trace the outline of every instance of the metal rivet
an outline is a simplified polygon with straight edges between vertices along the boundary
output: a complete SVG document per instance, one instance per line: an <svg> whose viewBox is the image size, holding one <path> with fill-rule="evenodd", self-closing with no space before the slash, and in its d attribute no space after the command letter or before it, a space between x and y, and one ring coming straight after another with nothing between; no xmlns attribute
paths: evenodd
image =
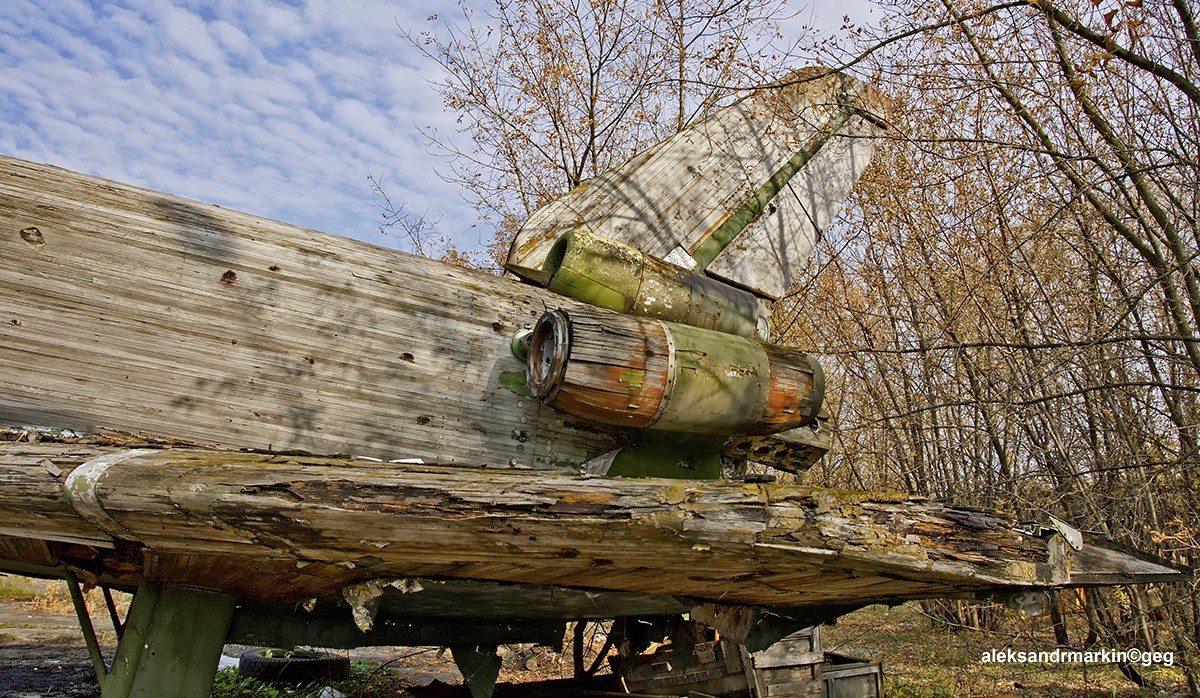
<svg viewBox="0 0 1200 698"><path fill-rule="evenodd" d="M510 344L510 348L514 356L521 361L526 361L528 356L529 345L532 334L531 330L520 330L512 338Z"/></svg>

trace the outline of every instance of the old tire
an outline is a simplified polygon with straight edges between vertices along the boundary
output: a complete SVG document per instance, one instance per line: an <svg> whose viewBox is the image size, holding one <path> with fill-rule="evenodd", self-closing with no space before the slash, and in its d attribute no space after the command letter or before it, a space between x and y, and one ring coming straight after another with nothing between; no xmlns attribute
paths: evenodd
<svg viewBox="0 0 1200 698"><path fill-rule="evenodd" d="M288 650L260 648L246 651L240 657L238 667L240 674L270 683L305 684L321 681L329 682L345 680L349 677L350 662L346 657L319 652L303 650Z"/></svg>

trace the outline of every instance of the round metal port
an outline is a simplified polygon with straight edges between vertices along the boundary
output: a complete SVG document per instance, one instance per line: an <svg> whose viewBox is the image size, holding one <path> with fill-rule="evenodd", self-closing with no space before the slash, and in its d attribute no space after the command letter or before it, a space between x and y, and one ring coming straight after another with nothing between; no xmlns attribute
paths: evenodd
<svg viewBox="0 0 1200 698"><path fill-rule="evenodd" d="M526 384L538 400L551 400L562 385L570 352L570 322L567 313L561 309L544 313L534 327L529 341L526 365Z"/></svg>

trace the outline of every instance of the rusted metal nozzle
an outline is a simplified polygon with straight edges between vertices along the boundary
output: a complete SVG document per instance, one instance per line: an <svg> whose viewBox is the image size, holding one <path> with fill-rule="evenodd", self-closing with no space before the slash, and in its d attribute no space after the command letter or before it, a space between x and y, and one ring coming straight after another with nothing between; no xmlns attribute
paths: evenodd
<svg viewBox="0 0 1200 698"><path fill-rule="evenodd" d="M740 337L675 323L590 309L545 312L534 328L525 370L529 390L543 403L574 416L615 426L703 434L771 434L810 424L817 418L823 398L824 380L819 363L805 353Z"/></svg>

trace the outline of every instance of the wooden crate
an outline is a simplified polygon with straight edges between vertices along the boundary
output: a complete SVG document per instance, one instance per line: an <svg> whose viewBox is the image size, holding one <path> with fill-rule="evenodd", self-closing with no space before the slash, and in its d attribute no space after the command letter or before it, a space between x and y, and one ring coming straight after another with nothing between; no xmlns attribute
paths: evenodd
<svg viewBox="0 0 1200 698"><path fill-rule="evenodd" d="M826 652L824 656L823 674L824 678L824 698L882 698L884 694L882 668L881 663L868 661L833 652Z"/></svg>
<svg viewBox="0 0 1200 698"><path fill-rule="evenodd" d="M822 664L823 657L820 647L820 627L812 627L794 633L780 640L766 650L749 655L748 667L748 678L755 687L758 698L794 698L804 696L821 696L824 684Z"/></svg>
<svg viewBox="0 0 1200 698"><path fill-rule="evenodd" d="M614 661L614 672L621 676L624 690L637 694L678 696L686 694L720 696L724 698L795 698L819 696L823 698L883 698L882 665L837 653L821 651L820 627L810 627L789 635L761 652L749 653L738 645L722 642L697 643L692 659L685 670L675 659L672 648L666 645L652 654Z"/></svg>

